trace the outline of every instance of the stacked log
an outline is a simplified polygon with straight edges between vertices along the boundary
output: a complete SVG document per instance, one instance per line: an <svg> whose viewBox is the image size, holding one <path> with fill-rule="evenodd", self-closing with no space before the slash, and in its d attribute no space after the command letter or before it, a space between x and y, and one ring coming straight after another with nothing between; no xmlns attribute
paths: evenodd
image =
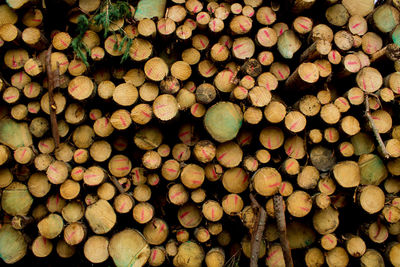
<svg viewBox="0 0 400 267"><path fill-rule="evenodd" d="M38 1L9 0L0 5L0 55L4 63L0 75L0 90L2 97L0 108L0 256L5 263L41 262L38 258L62 258L75 262L114 264L118 266L227 266L324 266L371 266L400 265L399 220L400 130L398 112L398 97L400 93L399 40L400 5L395 1L350 0L334 1L299 0L282 2L249 0L224 2L191 0L154 1L142 0L135 6L123 1L78 0Z"/></svg>

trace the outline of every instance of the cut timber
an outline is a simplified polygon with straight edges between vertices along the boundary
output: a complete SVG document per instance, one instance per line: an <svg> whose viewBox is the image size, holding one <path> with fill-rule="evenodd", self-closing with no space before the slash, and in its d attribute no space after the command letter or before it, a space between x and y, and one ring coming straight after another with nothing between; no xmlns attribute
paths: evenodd
<svg viewBox="0 0 400 267"><path fill-rule="evenodd" d="M264 115L267 120L272 123L278 123L280 122L285 118L286 114L286 106L282 103L278 101L274 101L274 100L268 104L264 110Z"/></svg>
<svg viewBox="0 0 400 267"><path fill-rule="evenodd" d="M90 262L95 263L101 263L108 259L109 255L108 249L109 241L106 237L94 235L94 236L89 237L84 246L84 254L87 260L88 259Z"/></svg>
<svg viewBox="0 0 400 267"><path fill-rule="evenodd" d="M328 208L324 209L320 209L315 212L313 216L313 225L315 229L319 234L324 235L329 234L334 232L339 225L339 212L335 209L330 206Z"/></svg>
<svg viewBox="0 0 400 267"><path fill-rule="evenodd" d="M33 241L32 246L32 251L35 256L41 258L46 257L51 253L53 249L53 245L51 241L42 236L39 236Z"/></svg>
<svg viewBox="0 0 400 267"><path fill-rule="evenodd" d="M163 80L166 75L168 75L169 70L167 65L163 59L158 57L154 57L146 62L144 67L144 71L147 77L152 80L155 81L159 81Z"/></svg>
<svg viewBox="0 0 400 267"><path fill-rule="evenodd" d="M299 65L299 66L291 75L285 82L285 86L292 89L294 88L298 89L300 88L303 90L310 86L309 85L314 83L318 81L319 77L319 71L317 65L313 63L309 62L307 63L303 63Z"/></svg>
<svg viewBox="0 0 400 267"><path fill-rule="evenodd" d="M33 200L32 196L30 194L26 185L19 182L13 182L8 186L6 187L2 193L1 200L1 206L4 211L13 216L18 215L27 215L29 211L32 204Z"/></svg>
<svg viewBox="0 0 400 267"><path fill-rule="evenodd" d="M321 244L322 248L323 248L328 251L334 249L337 245L337 237L333 234L326 234L321 237Z"/></svg>
<svg viewBox="0 0 400 267"><path fill-rule="evenodd" d="M257 20L260 24L265 25L269 25L273 24L276 20L276 14L271 8L267 6L263 6L257 10L256 17Z"/></svg>
<svg viewBox="0 0 400 267"><path fill-rule="evenodd" d="M293 4L291 10L292 12L297 14L302 12L306 10L311 8L314 4L317 1L315 0L296 0L292 2L294 3Z"/></svg>
<svg viewBox="0 0 400 267"><path fill-rule="evenodd" d="M2 255L2 259L5 263L10 264L14 263L18 261L24 257L27 251L27 244L22 233L12 228L11 224L4 224L0 229L0 254Z"/></svg>
<svg viewBox="0 0 400 267"><path fill-rule="evenodd" d="M3 144L8 146L13 149L23 146L27 147L32 145L32 139L31 134L26 123L18 123L11 119L3 118L5 119L0 119L0 142Z"/></svg>
<svg viewBox="0 0 400 267"><path fill-rule="evenodd" d="M129 52L131 59L135 61L143 61L149 58L153 51L153 47L151 43L149 41L139 38L135 38L132 42ZM151 76L156 78L156 75Z"/></svg>
<svg viewBox="0 0 400 267"><path fill-rule="evenodd" d="M383 191L377 186L373 185L369 185L361 189L360 200L361 207L367 212L370 214L373 214L378 212L383 209L385 202L385 196Z"/></svg>
<svg viewBox="0 0 400 267"><path fill-rule="evenodd" d="M113 236L110 240L108 250L110 255L114 262L117 267L129 266L134 267L140 267L144 266L148 259L150 255L150 247L149 245L140 232L135 229L127 229L113 235Z"/></svg>
<svg viewBox="0 0 400 267"><path fill-rule="evenodd" d="M177 116L179 110L178 103L175 97L169 94L164 94L159 96L154 100L153 105L153 112L155 116L159 119L163 121L167 121L172 119Z"/></svg>
<svg viewBox="0 0 400 267"><path fill-rule="evenodd" d="M225 263L225 253L223 249L218 247L217 248L213 248L208 251L205 257L205 262L208 267L223 267Z"/></svg>
<svg viewBox="0 0 400 267"><path fill-rule="evenodd" d="M231 168L233 169L229 169L223 173L222 179L222 183L224 187L228 192L233 193L239 194L246 190L249 184L249 174L246 173L243 169L239 168ZM215 176L217 176L218 178L216 170L214 169Z"/></svg>
<svg viewBox="0 0 400 267"><path fill-rule="evenodd" d="M147 202L141 202L135 206L134 207L132 212L134 220L139 223L142 224L148 223L153 217L154 215L154 207L150 204Z"/></svg>
<svg viewBox="0 0 400 267"><path fill-rule="evenodd" d="M387 48L386 46L383 50L382 48L383 44L382 38L380 36L373 32L368 32L362 37L361 41L361 45L362 49L366 54L371 55L371 62L372 62L376 61L379 57L378 55L382 53L384 54L382 55L387 55Z"/></svg>
<svg viewBox="0 0 400 267"><path fill-rule="evenodd" d="M287 114L285 118L285 125L288 130L295 133L303 131L306 126L306 119L304 115L298 111L292 111L288 113Z"/></svg>
<svg viewBox="0 0 400 267"><path fill-rule="evenodd" d="M360 183L361 178L360 169L357 163L353 161L342 161L334 166L333 171L334 176L336 180L341 186L346 188L351 187L355 187L359 185Z"/></svg>
<svg viewBox="0 0 400 267"><path fill-rule="evenodd" d="M184 185L188 188L191 189L195 189L200 187L204 181L205 178L204 169L199 166L195 164L190 164L185 166L182 170L181 175L181 180Z"/></svg>
<svg viewBox="0 0 400 267"><path fill-rule="evenodd" d="M97 234L103 234L108 232L112 229L116 222L116 215L111 205L105 200L100 199L95 203L86 208L85 217L89 224L92 230Z"/></svg>
<svg viewBox="0 0 400 267"><path fill-rule="evenodd" d="M335 26L336 26L340 27L345 25L348 22L349 16L348 12L345 7L341 4L337 4L330 6L326 11L325 15L329 23Z"/></svg>
<svg viewBox="0 0 400 267"><path fill-rule="evenodd" d="M379 185L388 175L388 173L384 163L382 161L379 156L372 154L362 154L359 159L358 164L360 168L361 177L361 181L360 183L364 185Z"/></svg>
<svg viewBox="0 0 400 267"><path fill-rule="evenodd" d="M71 223L79 221L84 215L85 208L82 203L76 201L72 201L67 204L67 205L63 207L61 212L62 214L63 219L69 223Z"/></svg>
<svg viewBox="0 0 400 267"><path fill-rule="evenodd" d="M160 266L165 262L166 258L166 251L164 247L160 246L156 246L151 249L150 254L151 255L148 260L149 265L152 266Z"/></svg>
<svg viewBox="0 0 400 267"><path fill-rule="evenodd" d="M369 93L372 93L376 91L381 87L383 83L383 79L382 76L378 70L374 68L370 67L365 67L358 72L356 79L359 88Z"/></svg>
<svg viewBox="0 0 400 267"><path fill-rule="evenodd" d="M173 259L173 265L179 267L179 266L192 267L201 267L204 259L205 255L203 248L198 244L192 241L188 241L183 243L178 247L178 250L176 255Z"/></svg>
<svg viewBox="0 0 400 267"><path fill-rule="evenodd" d="M337 47L342 51L346 51L352 48L354 44L354 38L353 36L350 32L343 30L335 33L334 38L334 42Z"/></svg>
<svg viewBox="0 0 400 267"><path fill-rule="evenodd" d="M239 37L241 38L236 38L233 43L233 46L232 53L234 57L240 60L242 60L250 58L254 55L255 51L255 45L251 38L245 37Z"/></svg>
<svg viewBox="0 0 400 267"><path fill-rule="evenodd" d="M336 247L328 252L327 251L326 257L326 261L328 265L328 266L343 267L347 266L349 262L349 257L345 249L341 247Z"/></svg>
<svg viewBox="0 0 400 267"><path fill-rule="evenodd" d="M300 249L305 248L309 246L315 242L316 238L316 234L314 230L309 226L299 222L293 221L294 222L289 222L287 225L287 236L288 242L290 245L290 249Z"/></svg>
<svg viewBox="0 0 400 267"><path fill-rule="evenodd" d="M53 239L57 237L62 232L64 225L63 219L60 215L53 213L52 213L38 222L38 225L37 225L39 233L44 237L48 239Z"/></svg>
<svg viewBox="0 0 400 267"><path fill-rule="evenodd" d="M287 207L288 211L292 216L297 217L303 217L307 215L311 210L312 206L312 200L309 194L303 191L295 191L288 197L287 202Z"/></svg>
<svg viewBox="0 0 400 267"><path fill-rule="evenodd" d="M294 54L299 50L301 46L301 42L295 33L291 30L286 30L283 34L279 36L277 44L279 52L284 58L289 59L293 58Z"/></svg>
<svg viewBox="0 0 400 267"><path fill-rule="evenodd" d="M367 249L363 256L360 258L360 262L362 267L384 267L385 265L384 260L380 253L377 251L373 249Z"/></svg>
<svg viewBox="0 0 400 267"><path fill-rule="evenodd" d="M168 198L171 203L177 205L181 205L185 204L188 200L189 199L189 195L185 188L182 184L173 184L169 189L168 194Z"/></svg>
<svg viewBox="0 0 400 267"><path fill-rule="evenodd" d="M267 27L263 27L265 28L260 28L256 36L257 43L263 47L267 48L272 47L277 43L278 37L274 29Z"/></svg>
<svg viewBox="0 0 400 267"><path fill-rule="evenodd" d="M232 32L239 35L241 34L245 34L251 30L252 26L252 19L243 15L239 15L237 16L236 16L231 20L230 25L229 25Z"/></svg>
<svg viewBox="0 0 400 267"><path fill-rule="evenodd" d="M354 148L355 152L354 150L355 155L359 155L366 154L373 152L375 148L374 142L370 135L365 134L367 133L360 132L351 138L351 143L353 144Z"/></svg>
<svg viewBox="0 0 400 267"><path fill-rule="evenodd" d="M78 100L82 100L80 101L87 99L93 95L94 93L94 85L90 78L89 78L85 76L79 76L71 80L71 81L68 86L68 91L71 96L75 99Z"/></svg>
<svg viewBox="0 0 400 267"><path fill-rule="evenodd" d="M85 225L79 222L75 222L66 226L64 230L64 239L66 243L72 246L81 243L86 236L86 229Z"/></svg>
<svg viewBox="0 0 400 267"><path fill-rule="evenodd" d="M301 54L300 61L308 61L313 60L319 57L328 55L332 48L332 43L323 39L318 39L311 45Z"/></svg>
<svg viewBox="0 0 400 267"><path fill-rule="evenodd" d="M186 228L193 228L198 227L202 220L202 214L200 210L192 203L188 203L184 205L179 209L177 214L180 224Z"/></svg>
<svg viewBox="0 0 400 267"><path fill-rule="evenodd" d="M277 192L282 181L281 175L280 174L276 169L269 167L265 167L260 169L254 174L252 181L253 179L254 188L257 192L258 193L264 196L271 196Z"/></svg>
<svg viewBox="0 0 400 267"><path fill-rule="evenodd" d="M400 20L400 14L398 10L394 7L390 5L386 4L379 6L374 12L373 16L373 21L375 25L381 32L386 33L390 32L399 24Z"/></svg>
<svg viewBox="0 0 400 267"><path fill-rule="evenodd" d="M243 116L241 111L239 107L234 104L230 102L219 102L207 110L204 120L204 124L206 129L209 133L216 141L221 142L225 142L231 140L235 138L242 124Z"/></svg>
<svg viewBox="0 0 400 267"><path fill-rule="evenodd" d="M298 16L293 22L293 26L296 32L297 32L302 35L303 34L309 33L312 30L313 26L313 20L308 17L302 16Z"/></svg>
<svg viewBox="0 0 400 267"><path fill-rule="evenodd" d="M346 248L349 254L354 257L361 257L366 251L366 245L363 239L357 236L352 236L348 237L345 238L347 238L346 243Z"/></svg>
<svg viewBox="0 0 400 267"><path fill-rule="evenodd" d="M164 220L158 218L154 218L154 219L146 224L143 230L143 234L147 242L152 245L159 245L165 242L168 236L169 232L169 228L167 224Z"/></svg>
<svg viewBox="0 0 400 267"><path fill-rule="evenodd" d="M316 187L320 176L319 171L313 166L305 166L298 175L297 178L297 183L299 186L300 187L304 189L311 189Z"/></svg>
<svg viewBox="0 0 400 267"><path fill-rule="evenodd" d="M216 157L219 163L223 166L228 168L232 168L237 166L241 163L243 156L243 152L239 145L233 141L229 141L219 145L216 150Z"/></svg>
<svg viewBox="0 0 400 267"><path fill-rule="evenodd" d="M374 0L343 0L342 3L350 14L353 15L359 15L363 17L364 17L373 11L374 7Z"/></svg>
<svg viewBox="0 0 400 267"><path fill-rule="evenodd" d="M325 259L324 255L320 249L316 247L315 247L308 249L305 255L305 262L307 266L308 267L321 267L325 263Z"/></svg>
<svg viewBox="0 0 400 267"><path fill-rule="evenodd" d="M202 206L202 212L205 218L210 221L215 222L219 221L222 218L223 214L223 209L220 204L216 201L212 200L207 200Z"/></svg>

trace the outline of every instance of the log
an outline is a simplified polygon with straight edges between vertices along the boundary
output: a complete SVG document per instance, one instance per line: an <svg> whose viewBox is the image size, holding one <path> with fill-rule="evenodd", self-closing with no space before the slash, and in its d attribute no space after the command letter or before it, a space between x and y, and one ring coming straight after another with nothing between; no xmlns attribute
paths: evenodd
<svg viewBox="0 0 400 267"><path fill-rule="evenodd" d="M134 229L127 229L113 235L109 242L109 254L117 266L124 266L128 264L134 264L131 266L143 266L146 262L150 255L150 246L146 241L141 233Z"/></svg>
<svg viewBox="0 0 400 267"><path fill-rule="evenodd" d="M27 247L28 245L25 240L21 232L14 229L9 225L7 224L2 226L0 230L0 239L1 247L0 252L5 263L10 264L17 262L24 257L27 251Z"/></svg>
<svg viewBox="0 0 400 267"><path fill-rule="evenodd" d="M94 235L88 238L84 245L84 254L85 256L90 262L95 263L101 263L107 260L109 256L108 248L109 242L109 241L106 237Z"/></svg>
<svg viewBox="0 0 400 267"><path fill-rule="evenodd" d="M284 58L291 59L296 52L300 49L301 43L300 41L294 32L290 30L284 32L281 36L279 36L277 45L280 53Z"/></svg>

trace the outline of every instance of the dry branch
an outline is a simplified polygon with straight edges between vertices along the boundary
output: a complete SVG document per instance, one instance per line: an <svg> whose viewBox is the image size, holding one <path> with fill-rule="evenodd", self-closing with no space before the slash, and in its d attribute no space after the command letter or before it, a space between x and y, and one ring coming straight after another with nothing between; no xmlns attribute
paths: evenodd
<svg viewBox="0 0 400 267"><path fill-rule="evenodd" d="M274 209L277 223L277 227L279 232L279 237L281 245L283 252L285 263L287 267L292 267L294 266L288 239L287 236L286 222L283 203L283 198L279 195L275 195L273 198Z"/></svg>
<svg viewBox="0 0 400 267"><path fill-rule="evenodd" d="M367 93L365 96L365 114L367 117L374 134L376 139L378 143L382 153L384 157L388 159L390 156L386 149L386 147L377 128L376 127L373 119L370 112L369 96Z"/></svg>
<svg viewBox="0 0 400 267"><path fill-rule="evenodd" d="M265 210L257 201L252 193L250 193L250 198L253 208L257 209L257 214L256 221L254 225L252 230L251 243L251 248L250 267L256 267L258 266L258 262L260 249L260 245L262 240L267 218L267 215Z"/></svg>
<svg viewBox="0 0 400 267"><path fill-rule="evenodd" d="M48 81L49 103L50 111L50 115L52 134L57 148L60 144L60 138L59 134L57 121L56 112L57 107L54 98L54 90L57 85L58 87L58 83L56 81L60 80L59 79L59 72L57 67L57 71L54 71L53 72L51 62L52 46L51 44L46 53L46 66Z"/></svg>

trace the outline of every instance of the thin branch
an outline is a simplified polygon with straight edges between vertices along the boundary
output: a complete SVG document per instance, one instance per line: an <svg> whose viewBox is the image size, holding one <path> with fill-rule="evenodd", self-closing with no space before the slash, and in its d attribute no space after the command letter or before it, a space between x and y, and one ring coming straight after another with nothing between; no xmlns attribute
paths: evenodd
<svg viewBox="0 0 400 267"><path fill-rule="evenodd" d="M367 93L365 96L365 114L369 121L374 134L381 150L384 157L387 159L391 156L389 154L387 151L379 132L375 124L370 112L369 101L369 96Z"/></svg>
<svg viewBox="0 0 400 267"><path fill-rule="evenodd" d="M231 257L232 258L230 258L225 262L224 267L232 267L239 266L237 265L240 259L240 255L241 251L239 248Z"/></svg>
<svg viewBox="0 0 400 267"><path fill-rule="evenodd" d="M59 147L60 142L60 138L58 128L56 113L56 104L54 100L54 90L59 84L59 67L58 65L56 71L52 71L51 60L52 46L51 44L49 48L47 51L45 59L46 61L46 68L48 80L48 85L49 103L50 119L51 123L52 135L55 142L56 148Z"/></svg>
<svg viewBox="0 0 400 267"><path fill-rule="evenodd" d="M125 192L125 191L122 186L114 176L110 175L109 176L109 177L111 181L121 194L124 194Z"/></svg>
<svg viewBox="0 0 400 267"><path fill-rule="evenodd" d="M284 210L283 203L283 199L281 195L275 195L273 198L274 210L277 223L277 227L279 232L280 241L284 257L286 267L292 267L294 266L292 258L286 231L286 223Z"/></svg>
<svg viewBox="0 0 400 267"><path fill-rule="evenodd" d="M257 213L257 218L252 232L251 245L251 250L250 267L258 267L258 263L260 247L261 242L263 238L265 226L266 224L267 215L265 210L258 202L255 198L251 192L250 195L250 199L253 207L257 208L258 212Z"/></svg>

